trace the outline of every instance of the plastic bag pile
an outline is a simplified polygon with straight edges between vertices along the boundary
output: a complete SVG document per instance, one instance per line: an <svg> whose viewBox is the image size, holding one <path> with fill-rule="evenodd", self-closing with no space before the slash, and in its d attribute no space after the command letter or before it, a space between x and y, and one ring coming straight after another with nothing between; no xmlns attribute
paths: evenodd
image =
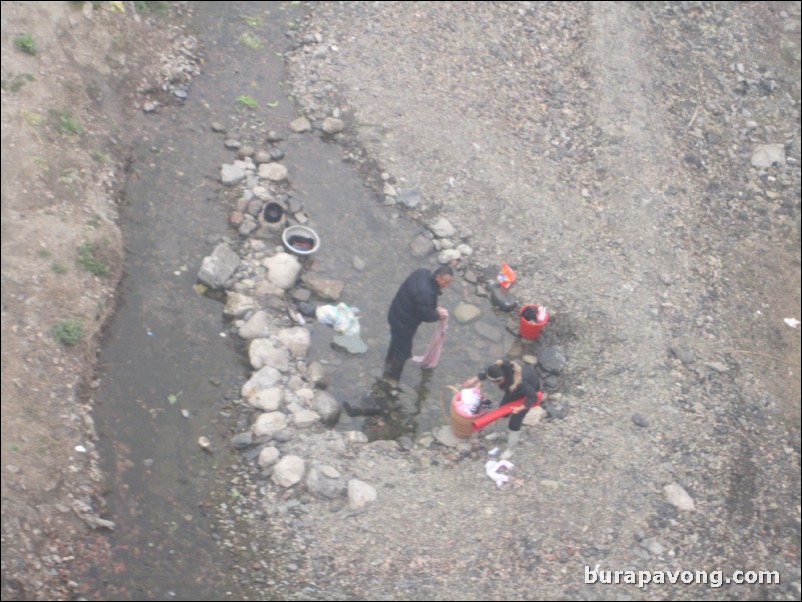
<svg viewBox="0 0 802 602"><path fill-rule="evenodd" d="M336 332L348 335L353 335L358 336L360 333L360 326L358 318L355 314L359 313L359 309L354 307L349 307L344 303L340 303L336 305L329 305L319 306L316 310L316 317L318 321L324 324L332 326Z"/></svg>

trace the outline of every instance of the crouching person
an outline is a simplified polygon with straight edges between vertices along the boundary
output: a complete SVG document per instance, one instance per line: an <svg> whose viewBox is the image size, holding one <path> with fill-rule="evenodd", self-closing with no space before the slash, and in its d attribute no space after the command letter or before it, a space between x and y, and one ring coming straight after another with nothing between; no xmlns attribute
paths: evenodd
<svg viewBox="0 0 802 602"><path fill-rule="evenodd" d="M507 446L500 458L505 460L510 458L514 453L520 438L520 430L524 419L529 410L538 403L541 393L541 385L540 378L536 370L530 365L511 360L499 359L475 376L463 382L463 387L470 387L475 386L481 381L488 380L498 386L504 393L499 405L503 406L523 398L523 403L511 410L508 426L508 437Z"/></svg>

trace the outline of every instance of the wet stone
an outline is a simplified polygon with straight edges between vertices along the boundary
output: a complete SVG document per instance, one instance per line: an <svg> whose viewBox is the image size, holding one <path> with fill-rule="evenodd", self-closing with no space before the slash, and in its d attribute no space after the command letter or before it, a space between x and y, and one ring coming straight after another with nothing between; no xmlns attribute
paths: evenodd
<svg viewBox="0 0 802 602"><path fill-rule="evenodd" d="M560 349L556 347L548 347L540 352L538 355L538 363L541 368L547 372L553 374L558 374L562 372L567 362L566 358Z"/></svg>
<svg viewBox="0 0 802 602"><path fill-rule="evenodd" d="M291 122L289 126L292 131L298 133L302 133L311 130L311 124L307 118L303 117L299 117Z"/></svg>
<svg viewBox="0 0 802 602"><path fill-rule="evenodd" d="M555 391L559 388L559 376L552 374L547 374L543 379L543 385L545 390L550 392Z"/></svg>
<svg viewBox="0 0 802 602"><path fill-rule="evenodd" d="M291 296L294 300L299 301L308 301L311 297L311 291L307 289L303 288L297 288L292 290Z"/></svg>
<svg viewBox="0 0 802 602"><path fill-rule="evenodd" d="M246 432L240 433L231 438L231 443L233 448L239 450L247 449L255 444L254 439L252 433L250 431Z"/></svg>
<svg viewBox="0 0 802 602"><path fill-rule="evenodd" d="M456 232L454 226L445 217L441 217L428 227L434 235L440 238L445 238L453 236Z"/></svg>
<svg viewBox="0 0 802 602"><path fill-rule="evenodd" d="M367 353L369 347L359 336L349 335L336 335L331 342L331 346L336 350L345 352L354 355Z"/></svg>
<svg viewBox="0 0 802 602"><path fill-rule="evenodd" d="M330 301L335 301L339 299L342 293L344 286L344 282L331 278L327 278L313 272L308 272L302 276L302 280L307 287L316 295L322 299Z"/></svg>
<svg viewBox="0 0 802 602"><path fill-rule="evenodd" d="M501 330L483 322L475 322L475 328L478 334L486 339L496 343L501 342L504 337Z"/></svg>
<svg viewBox="0 0 802 602"><path fill-rule="evenodd" d="M221 180L224 186L235 186L245 179L245 173L237 166L229 164L223 164L221 168Z"/></svg>
<svg viewBox="0 0 802 602"><path fill-rule="evenodd" d="M316 314L317 305L316 304L304 301L302 301L297 304L298 309L304 317L314 317Z"/></svg>
<svg viewBox="0 0 802 602"><path fill-rule="evenodd" d="M265 179L276 182L287 179L288 171L285 166L278 163L267 163L259 166L259 177Z"/></svg>
<svg viewBox="0 0 802 602"><path fill-rule="evenodd" d="M452 312L456 320L461 324L470 322L477 319L482 314L481 309L473 305L466 303L459 303L453 310Z"/></svg>
<svg viewBox="0 0 802 602"><path fill-rule="evenodd" d="M327 134L332 135L341 132L345 129L345 123L340 119L332 117L328 117L323 120L321 125L321 129Z"/></svg>
<svg viewBox="0 0 802 602"><path fill-rule="evenodd" d="M438 263L442 265L449 264L460 259L462 255L460 251L456 249L445 249L438 254Z"/></svg>
<svg viewBox="0 0 802 602"><path fill-rule="evenodd" d="M278 443L285 443L293 439L294 435L293 431L288 429L284 429L280 431L273 434L272 437L273 440Z"/></svg>
<svg viewBox="0 0 802 602"><path fill-rule="evenodd" d="M770 167L774 164L784 165L786 162L786 156L784 144L763 144L757 146L754 151L750 160L752 166L759 169L765 169Z"/></svg>
<svg viewBox="0 0 802 602"><path fill-rule="evenodd" d="M228 279L232 276L239 266L240 262L239 256L224 243L220 243L215 249L212 255L206 257L203 261L198 276L198 280L210 287L214 289L221 288Z"/></svg>
<svg viewBox="0 0 802 602"><path fill-rule="evenodd" d="M422 196L419 190L415 189L407 189L399 192L397 199L398 202L409 208L413 209L419 205L422 200Z"/></svg>
<svg viewBox="0 0 802 602"><path fill-rule="evenodd" d="M561 404L552 402L545 402L542 407L545 411L550 419L556 420L560 420L565 419L566 415L566 410Z"/></svg>
<svg viewBox="0 0 802 602"><path fill-rule="evenodd" d="M295 214L299 212L303 209L303 205L301 201L294 197L290 197L283 199L280 198L280 200L284 200L287 204L289 212Z"/></svg>
<svg viewBox="0 0 802 602"><path fill-rule="evenodd" d="M502 288L499 287L494 289L491 294L491 301L493 305L503 311L512 311L517 305L516 300Z"/></svg>

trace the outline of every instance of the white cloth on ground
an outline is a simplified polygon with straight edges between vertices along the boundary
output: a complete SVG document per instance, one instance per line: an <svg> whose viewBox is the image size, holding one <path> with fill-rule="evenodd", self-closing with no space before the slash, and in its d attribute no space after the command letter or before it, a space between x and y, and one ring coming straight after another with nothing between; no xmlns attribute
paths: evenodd
<svg viewBox="0 0 802 602"><path fill-rule="evenodd" d="M497 472L501 469L511 470L514 466L514 464L506 460L496 461L492 460L488 460L485 465L485 469L487 476L494 480L498 488L501 487L504 483L508 481L510 477L506 474Z"/></svg>

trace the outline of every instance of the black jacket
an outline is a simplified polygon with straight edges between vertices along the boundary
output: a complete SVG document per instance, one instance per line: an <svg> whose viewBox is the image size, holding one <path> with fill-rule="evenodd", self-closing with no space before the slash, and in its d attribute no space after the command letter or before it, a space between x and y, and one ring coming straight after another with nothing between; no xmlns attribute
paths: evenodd
<svg viewBox="0 0 802 602"><path fill-rule="evenodd" d="M515 400L525 397L524 406L529 409L537 402L538 394L541 390L540 378L535 369L530 365L508 360L498 360L493 364L500 365L504 376L504 380L499 387L504 391L504 395L499 404L500 406ZM487 376L487 368L478 374L479 380L485 380Z"/></svg>
<svg viewBox="0 0 802 602"><path fill-rule="evenodd" d="M420 268L409 275L397 292L391 304L388 314L388 322L393 326L414 333L421 322L434 322L440 319L437 310L438 296L441 292L432 272L425 268Z"/></svg>

